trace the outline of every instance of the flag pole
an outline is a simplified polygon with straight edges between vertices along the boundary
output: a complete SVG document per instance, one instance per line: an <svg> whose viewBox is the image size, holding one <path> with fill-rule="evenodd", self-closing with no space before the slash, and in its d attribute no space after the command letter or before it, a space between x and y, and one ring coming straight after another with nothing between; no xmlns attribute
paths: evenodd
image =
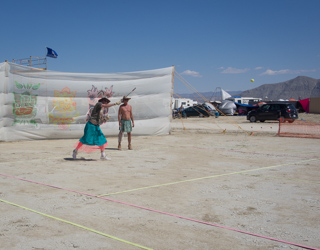
<svg viewBox="0 0 320 250"><path fill-rule="evenodd" d="M46 58L47 52L47 47L45 47L45 60L46 66L45 70L47 70L47 56Z"/></svg>

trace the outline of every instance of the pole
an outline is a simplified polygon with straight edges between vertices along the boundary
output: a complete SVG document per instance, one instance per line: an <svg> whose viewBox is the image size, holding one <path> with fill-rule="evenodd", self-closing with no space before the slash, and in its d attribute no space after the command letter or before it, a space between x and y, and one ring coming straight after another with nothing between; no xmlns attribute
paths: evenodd
<svg viewBox="0 0 320 250"><path fill-rule="evenodd" d="M47 70L47 57L46 59L47 51L47 47L45 47L45 63L46 65L45 70Z"/></svg>
<svg viewBox="0 0 320 250"><path fill-rule="evenodd" d="M126 95L126 97L132 93L136 88L136 86L130 93Z"/></svg>
<svg viewBox="0 0 320 250"><path fill-rule="evenodd" d="M175 69L175 65L173 65L172 73L172 77L171 82L172 83L171 90L171 105L169 105L171 108L170 112L172 112L172 105L174 105L173 102L173 95L174 83ZM170 132L171 134L171 131Z"/></svg>

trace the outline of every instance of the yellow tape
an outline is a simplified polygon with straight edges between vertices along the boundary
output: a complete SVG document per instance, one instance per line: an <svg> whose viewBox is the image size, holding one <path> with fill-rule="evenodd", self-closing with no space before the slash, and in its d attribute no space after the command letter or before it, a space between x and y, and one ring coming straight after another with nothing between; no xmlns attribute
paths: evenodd
<svg viewBox="0 0 320 250"><path fill-rule="evenodd" d="M284 166L301 163L313 161L320 160L320 158L317 158L313 159L305 160L298 162L289 163L278 165L265 167L254 169L240 171L229 173L217 175L203 177L186 180L168 183L150 186L144 187L128 190L112 193L104 194L96 196L98 197L108 196L112 195L125 193L139 190L157 187L159 187L177 184L194 181L212 178L226 176L231 175L238 174L255 171L266 169L274 168Z"/></svg>
<svg viewBox="0 0 320 250"><path fill-rule="evenodd" d="M286 178L280 177L268 176L264 176L265 178L276 179L284 180L293 181L303 182L307 183L311 183L320 184L320 181L314 181L304 180L298 179ZM252 174L244 174L246 175L253 176Z"/></svg>
<svg viewBox="0 0 320 250"><path fill-rule="evenodd" d="M31 159L25 160L27 159L22 160L7 162L0 162L0 164L4 164L19 163L23 163L27 161L34 161L43 160L43 158L37 158L35 159ZM53 158L45 158L46 160L50 160L61 159L61 157L57 157Z"/></svg>
<svg viewBox="0 0 320 250"><path fill-rule="evenodd" d="M78 224L65 220L49 215L39 212L34 210L17 204L7 201L0 199L0 201L17 207L33 212L50 218L66 223L67 223L92 232L103 236L108 237L115 240L128 244L144 249L152 250L150 249L152 248L148 248L135 243L130 242L104 233Z"/></svg>

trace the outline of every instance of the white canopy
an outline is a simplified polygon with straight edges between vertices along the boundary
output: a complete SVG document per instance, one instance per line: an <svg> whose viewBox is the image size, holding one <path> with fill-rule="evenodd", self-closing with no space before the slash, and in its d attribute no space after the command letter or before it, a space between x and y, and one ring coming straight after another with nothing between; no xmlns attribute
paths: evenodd
<svg viewBox="0 0 320 250"><path fill-rule="evenodd" d="M224 100L232 96L227 92L225 90L221 89L222 95L222 100Z"/></svg>

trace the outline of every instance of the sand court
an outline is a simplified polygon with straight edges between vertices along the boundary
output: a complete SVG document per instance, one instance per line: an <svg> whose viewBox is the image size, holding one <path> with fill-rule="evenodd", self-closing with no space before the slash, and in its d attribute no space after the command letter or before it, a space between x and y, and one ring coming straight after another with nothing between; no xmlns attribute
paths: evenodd
<svg viewBox="0 0 320 250"><path fill-rule="evenodd" d="M71 160L71 153L76 140L55 140L12 142L0 143L0 174L1 248L6 249L201 249L315 249L320 248L319 234L320 188L320 142L316 139L276 137L277 129L270 131L263 130L250 136L232 125L224 133L214 128L212 119L192 118L184 122L184 130L180 120L173 120L171 135L150 137L146 136L132 137L133 150L116 150L118 138L107 138L109 145L106 150L112 161L101 161L99 152L88 154L80 153L86 160ZM232 117L237 124L248 129L253 125L255 132L262 128L260 123L251 124L238 117ZM215 119L224 128L224 119ZM262 125L271 127L274 123L269 122Z"/></svg>

